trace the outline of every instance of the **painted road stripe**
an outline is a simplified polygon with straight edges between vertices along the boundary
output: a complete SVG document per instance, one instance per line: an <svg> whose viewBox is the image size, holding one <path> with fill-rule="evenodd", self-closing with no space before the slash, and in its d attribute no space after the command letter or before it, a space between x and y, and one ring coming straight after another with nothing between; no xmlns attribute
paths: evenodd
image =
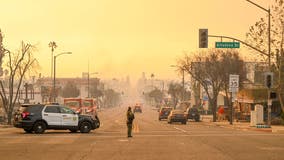
<svg viewBox="0 0 284 160"><path fill-rule="evenodd" d="M266 134L148 134L150 135L135 134L132 136L137 137L167 137L171 136L176 137L231 137L238 136L236 137L253 136L272 136L272 137L276 136L280 137L284 137L284 134L273 134L270 133ZM0 141L2 139L12 139L31 138L74 138L73 136L61 135L47 135L45 136L21 136L23 137L17 136L4 136L0 137ZM125 135L85 135L81 137L88 138L118 138L125 137Z"/></svg>
<svg viewBox="0 0 284 160"><path fill-rule="evenodd" d="M188 132L184 130L177 127L174 127L174 129L178 130L184 133Z"/></svg>

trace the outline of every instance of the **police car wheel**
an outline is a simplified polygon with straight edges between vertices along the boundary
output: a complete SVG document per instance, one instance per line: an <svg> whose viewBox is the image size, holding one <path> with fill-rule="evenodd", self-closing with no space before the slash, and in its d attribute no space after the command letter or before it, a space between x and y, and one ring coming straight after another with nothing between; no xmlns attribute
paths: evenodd
<svg viewBox="0 0 284 160"><path fill-rule="evenodd" d="M40 121L36 122L33 128L33 129L36 134L40 134L44 133L44 132L46 128L46 124L44 123L45 122Z"/></svg>
<svg viewBox="0 0 284 160"><path fill-rule="evenodd" d="M99 120L96 124L96 128L100 128L100 122Z"/></svg>
<svg viewBox="0 0 284 160"><path fill-rule="evenodd" d="M89 133L91 129L91 124L88 122L82 122L80 126L80 132L83 133Z"/></svg>

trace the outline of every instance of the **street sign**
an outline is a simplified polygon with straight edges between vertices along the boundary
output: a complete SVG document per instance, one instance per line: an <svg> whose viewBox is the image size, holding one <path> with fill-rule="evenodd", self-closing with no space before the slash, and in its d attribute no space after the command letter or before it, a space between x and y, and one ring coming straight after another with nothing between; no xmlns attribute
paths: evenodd
<svg viewBox="0 0 284 160"><path fill-rule="evenodd" d="M240 48L240 42L215 42L215 48Z"/></svg>
<svg viewBox="0 0 284 160"><path fill-rule="evenodd" d="M229 92L238 92L239 84L239 75L234 75L230 74L229 77Z"/></svg>

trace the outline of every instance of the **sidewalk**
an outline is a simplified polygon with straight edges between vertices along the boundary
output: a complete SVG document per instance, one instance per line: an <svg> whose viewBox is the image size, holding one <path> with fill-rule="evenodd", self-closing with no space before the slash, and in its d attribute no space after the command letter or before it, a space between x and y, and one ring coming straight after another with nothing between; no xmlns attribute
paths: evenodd
<svg viewBox="0 0 284 160"><path fill-rule="evenodd" d="M207 116L207 115L205 116L201 116L201 121L208 125L218 126L221 127L226 128L230 128L240 130L260 131L265 132L280 133L284 133L284 125L271 125L271 128L259 128L251 126L249 122L233 122L233 123L231 126L229 121L216 122L212 122L212 116Z"/></svg>
<svg viewBox="0 0 284 160"><path fill-rule="evenodd" d="M0 129L3 128L12 128L13 126L12 125L8 125L0 124Z"/></svg>

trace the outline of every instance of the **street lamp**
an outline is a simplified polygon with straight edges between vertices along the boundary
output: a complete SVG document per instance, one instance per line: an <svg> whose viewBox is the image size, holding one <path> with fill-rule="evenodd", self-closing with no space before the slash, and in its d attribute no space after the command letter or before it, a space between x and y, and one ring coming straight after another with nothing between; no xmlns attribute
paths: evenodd
<svg viewBox="0 0 284 160"><path fill-rule="evenodd" d="M90 73L88 71L88 78L87 76L88 80L87 78L88 82L88 99L90 96L89 97L90 94L90 86L89 88L90 75L94 74L98 74L98 72Z"/></svg>
<svg viewBox="0 0 284 160"><path fill-rule="evenodd" d="M59 54L54 56L54 70L53 85L53 102L57 101L56 100L55 88L56 80L56 58L62 55L67 54L72 54L72 52L63 52Z"/></svg>
<svg viewBox="0 0 284 160"><path fill-rule="evenodd" d="M245 0L248 2L256 6L264 11L268 13L268 59L269 69L270 71L271 61L271 33L270 35L271 29L271 19L270 21L271 17L270 8L267 9L249 0ZM267 124L270 128L271 122L271 111L270 96L269 97L270 93L270 88L268 88L268 117Z"/></svg>
<svg viewBox="0 0 284 160"><path fill-rule="evenodd" d="M185 92L185 88L184 75L184 70L185 69L181 68L182 72L182 90L183 88L182 93L182 101L184 101ZM170 67L178 67L180 66L174 65L170 65Z"/></svg>

